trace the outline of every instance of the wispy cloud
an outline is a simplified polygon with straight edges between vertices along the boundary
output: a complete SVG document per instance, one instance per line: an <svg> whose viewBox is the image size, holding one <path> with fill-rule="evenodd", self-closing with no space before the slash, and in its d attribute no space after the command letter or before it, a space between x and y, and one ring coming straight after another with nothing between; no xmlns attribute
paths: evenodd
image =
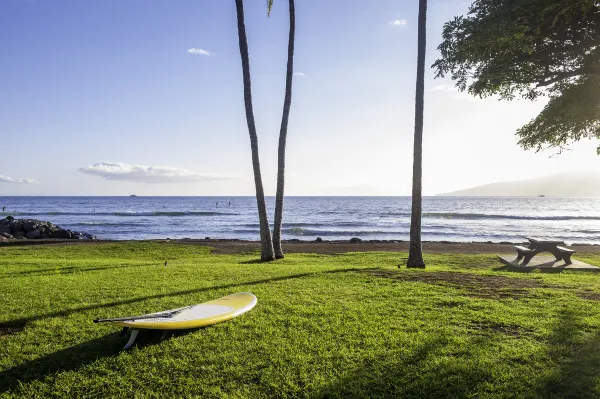
<svg viewBox="0 0 600 399"><path fill-rule="evenodd" d="M305 73L301 72L295 72L294 71L293 76L301 77L305 77L306 76Z"/></svg>
<svg viewBox="0 0 600 399"><path fill-rule="evenodd" d="M234 177L215 174L201 174L189 170L166 166L150 166L120 163L103 162L95 164L91 166L78 168L80 172L95 175L102 177L106 180L152 183L178 183L202 180L222 180L231 179Z"/></svg>
<svg viewBox="0 0 600 399"><path fill-rule="evenodd" d="M28 178L21 178L15 179L7 176L1 175L0 176L0 182L8 183L21 184L37 184L40 182L36 180Z"/></svg>
<svg viewBox="0 0 600 399"><path fill-rule="evenodd" d="M406 19L396 19L398 20L393 20L389 22L388 21L388 25L393 26L406 26L408 22Z"/></svg>
<svg viewBox="0 0 600 399"><path fill-rule="evenodd" d="M208 51L200 48L191 48L187 50L189 54L195 55L199 55L210 56L215 54L213 53Z"/></svg>

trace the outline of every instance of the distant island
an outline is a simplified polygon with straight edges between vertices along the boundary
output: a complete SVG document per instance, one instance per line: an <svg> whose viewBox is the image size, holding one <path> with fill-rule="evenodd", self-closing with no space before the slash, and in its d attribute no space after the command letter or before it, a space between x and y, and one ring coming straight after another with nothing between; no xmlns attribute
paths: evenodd
<svg viewBox="0 0 600 399"><path fill-rule="evenodd" d="M129 197L136 197L138 196L134 194L130 194L132 195L129 195Z"/></svg>
<svg viewBox="0 0 600 399"><path fill-rule="evenodd" d="M569 172L520 181L498 182L446 193L438 194L438 196L519 196L544 197L600 197L600 172Z"/></svg>

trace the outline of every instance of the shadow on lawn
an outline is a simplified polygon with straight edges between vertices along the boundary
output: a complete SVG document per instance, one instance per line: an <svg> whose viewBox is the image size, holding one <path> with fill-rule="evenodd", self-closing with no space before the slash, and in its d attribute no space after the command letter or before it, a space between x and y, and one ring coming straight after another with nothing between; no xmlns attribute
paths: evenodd
<svg viewBox="0 0 600 399"><path fill-rule="evenodd" d="M526 274L534 272L539 273L560 273L566 269L557 267L553 268L534 268L530 267L526 268L521 266L513 266L506 265L491 269L494 271L505 271L519 273L526 273Z"/></svg>
<svg viewBox="0 0 600 399"><path fill-rule="evenodd" d="M44 379L48 375L64 371L74 370L92 362L98 358L113 355L123 346L124 339L119 339L119 333L113 333L101 337L42 357L38 359L24 363L20 365L4 371L0 372L0 394L22 384L25 384L31 381Z"/></svg>
<svg viewBox="0 0 600 399"><path fill-rule="evenodd" d="M33 277L40 276L47 276L78 273L81 272L115 269L124 269L136 267L163 266L161 262L152 263L135 265L108 266L92 267L87 267L89 268L75 266L51 268L35 270L7 273L0 275L0 279L5 278L11 278L21 276Z"/></svg>
<svg viewBox="0 0 600 399"><path fill-rule="evenodd" d="M256 285L301 278L325 274L331 274L351 272L363 270L359 268L349 268L319 272L310 272L298 274L251 281L227 284L218 286L212 286L179 291L163 294L158 294L101 304L98 304L48 313L35 316L5 321L3 323L9 325L24 325L29 322L49 318L67 316L74 313L91 310L107 308L140 302L147 300L180 296L210 291L237 287L241 286Z"/></svg>
<svg viewBox="0 0 600 399"><path fill-rule="evenodd" d="M410 398L464 398L484 396L550 398L599 398L600 394L597 386L600 375L600 332L583 336L583 325L579 317L571 310L564 308L547 339L546 353L551 362L543 359L531 360L524 358L512 360L518 368L508 381L499 377L498 371L487 367L477 367L477 363L463 361L461 352L446 351L453 345L452 339L439 335L431 337L407 356L383 360L375 359L364 361L345 377L317 393L315 397L330 398L361 397ZM468 336L468 350L475 356L485 356L490 350L490 336ZM547 368L539 371L539 367Z"/></svg>
<svg viewBox="0 0 600 399"><path fill-rule="evenodd" d="M37 380L42 380L51 375L67 371L77 370L101 358L117 355L127 340L126 336L121 338L120 333L113 333L76 345L25 363L7 370L0 372L0 394L18 386ZM147 330L140 333L136 347L141 348L161 342L159 338L162 331ZM167 339L188 334L200 330L198 329L173 332Z"/></svg>
<svg viewBox="0 0 600 399"><path fill-rule="evenodd" d="M251 260L239 262L239 264L261 264L265 262L260 259L253 259Z"/></svg>
<svg viewBox="0 0 600 399"><path fill-rule="evenodd" d="M452 339L444 335L436 335L417 346L415 350L406 357L391 358L383 361L376 359L362 364L346 378L335 384L329 386L315 396L326 398L368 397L429 398L468 398L478 384L491 379L491 371L480 367L474 367L450 356L443 356L446 348L453 345ZM470 339L469 347L474 351L483 350L487 342L485 337L475 336Z"/></svg>
<svg viewBox="0 0 600 399"><path fill-rule="evenodd" d="M562 312L549 338L548 356L555 360L558 365L554 370L539 381L538 388L541 398L585 398L600 397L597 386L600 375L600 332L596 332L586 337L582 336L584 329L583 324L571 309L565 308Z"/></svg>

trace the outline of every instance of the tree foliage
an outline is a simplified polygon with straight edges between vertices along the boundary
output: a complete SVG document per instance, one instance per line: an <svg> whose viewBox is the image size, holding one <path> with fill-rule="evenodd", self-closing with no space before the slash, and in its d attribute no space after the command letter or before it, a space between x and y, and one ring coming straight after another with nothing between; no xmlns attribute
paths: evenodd
<svg viewBox="0 0 600 399"><path fill-rule="evenodd" d="M438 77L451 76L459 90L481 97L496 95L508 100L520 97L533 100L541 96L549 96L548 104L539 115L517 131L520 145L527 149L533 148L538 151L548 147L563 147L571 142L586 138L600 138L600 1L589 0L475 0L466 16L456 17L444 25L442 43L438 46L442 57L433 64Z"/></svg>

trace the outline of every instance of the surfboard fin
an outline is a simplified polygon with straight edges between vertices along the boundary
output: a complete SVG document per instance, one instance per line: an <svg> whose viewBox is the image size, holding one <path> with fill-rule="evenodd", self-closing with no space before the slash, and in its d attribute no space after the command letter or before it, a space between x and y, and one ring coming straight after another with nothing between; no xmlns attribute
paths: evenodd
<svg viewBox="0 0 600 399"><path fill-rule="evenodd" d="M131 332L130 338L129 339L125 346L124 345L123 350L127 350L131 348L134 344L139 332L140 331L136 329L132 329Z"/></svg>

